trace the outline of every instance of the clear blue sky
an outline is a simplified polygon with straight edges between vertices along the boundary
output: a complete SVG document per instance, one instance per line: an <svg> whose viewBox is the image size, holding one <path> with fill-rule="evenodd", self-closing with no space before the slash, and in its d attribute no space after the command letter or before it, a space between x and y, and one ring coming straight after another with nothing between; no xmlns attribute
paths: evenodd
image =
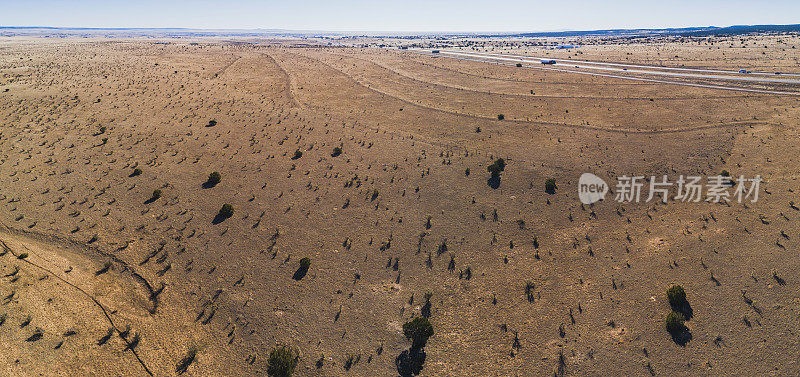
<svg viewBox="0 0 800 377"><path fill-rule="evenodd" d="M800 23L800 0L691 0L628 0L610 1L588 0L460 0L399 0L393 1L371 0L155 0L123 1L107 0L0 0L0 26L121 27L236 28L240 29L271 28L302 30L354 31L541 31L616 28L704 26L726 26L738 24L787 24Z"/></svg>

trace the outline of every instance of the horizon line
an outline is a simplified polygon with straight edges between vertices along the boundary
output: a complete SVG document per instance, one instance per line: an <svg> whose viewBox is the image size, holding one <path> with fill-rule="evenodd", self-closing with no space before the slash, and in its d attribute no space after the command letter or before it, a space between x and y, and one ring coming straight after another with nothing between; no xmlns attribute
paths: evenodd
<svg viewBox="0 0 800 377"><path fill-rule="evenodd" d="M712 29L720 29L738 27L798 26L800 24L738 24L722 26L709 25L703 26L682 26L619 28L579 29L524 30L512 31L436 31L414 30L392 31L370 30L345 30L303 29L267 28L206 28L184 27L102 27L80 26L8 26L0 25L0 30L9 29L26 29L71 30L123 31L128 30L140 31L145 30L153 30L204 31L215 32L224 31L253 32L261 31L266 32L309 33L328 33L337 34L368 33L403 34L476 34L509 35L543 33L563 33L574 32L578 33L616 31L638 31Z"/></svg>

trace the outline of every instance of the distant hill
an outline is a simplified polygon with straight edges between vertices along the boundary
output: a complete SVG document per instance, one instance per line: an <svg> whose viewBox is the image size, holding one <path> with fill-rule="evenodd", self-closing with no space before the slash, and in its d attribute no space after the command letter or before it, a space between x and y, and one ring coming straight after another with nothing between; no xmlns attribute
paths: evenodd
<svg viewBox="0 0 800 377"><path fill-rule="evenodd" d="M721 28L712 28L705 30L700 30L684 33L682 33L694 36L717 35L733 35L753 33L787 32L800 32L800 24L795 24L791 25L740 25Z"/></svg>
<svg viewBox="0 0 800 377"><path fill-rule="evenodd" d="M792 25L740 25L725 27L716 27L712 26L706 27L672 28L654 29L615 29L597 30L577 31L543 32L510 34L506 35L512 37L570 37L593 36L607 36L611 37L628 36L659 35L675 35L698 36L723 35L732 35L754 33L783 32L800 32L800 24L794 24Z"/></svg>

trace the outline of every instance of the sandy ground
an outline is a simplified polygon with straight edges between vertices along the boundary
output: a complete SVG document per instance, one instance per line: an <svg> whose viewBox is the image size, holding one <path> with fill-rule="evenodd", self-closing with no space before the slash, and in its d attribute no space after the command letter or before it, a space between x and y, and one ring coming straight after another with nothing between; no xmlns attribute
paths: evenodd
<svg viewBox="0 0 800 377"><path fill-rule="evenodd" d="M425 348L424 376L636 375L797 375L800 269L795 255L800 229L797 189L799 99L577 75L438 58L395 50L342 47L320 48L288 43L235 44L217 40L177 41L1 38L0 42L0 238L10 250L2 256L1 325L2 374L32 375L176 375L189 350L198 351L184 375L266 375L266 356L277 342L300 348L299 376L397 376L396 357L410 346L400 330L404 322L427 311L424 295L430 293L430 320L436 332ZM589 171L613 183L620 175L714 175L722 171L764 178L757 203L602 203L582 206L577 195L577 177ZM780 44L770 35L759 49L715 44L716 50L685 43L581 47L581 57L652 64L658 53L682 56L696 66L732 68L765 51L777 69L788 70L797 57L797 37ZM669 309L664 290L676 282L684 287L693 310L689 342L677 345L663 327ZM500 156L509 162L496 189L487 184L487 166ZM302 257L312 258L311 268L301 280L292 278ZM236 210L230 219L214 218L226 202ZM545 193L544 182L552 176L559 186L554 194ZM223 177L217 185L203 185L213 170ZM40 328L43 337L27 341Z"/></svg>

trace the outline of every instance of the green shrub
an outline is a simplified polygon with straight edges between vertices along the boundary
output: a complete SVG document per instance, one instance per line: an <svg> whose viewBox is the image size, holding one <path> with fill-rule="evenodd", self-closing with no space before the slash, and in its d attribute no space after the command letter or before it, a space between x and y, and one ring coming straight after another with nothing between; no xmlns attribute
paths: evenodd
<svg viewBox="0 0 800 377"><path fill-rule="evenodd" d="M682 307L687 303L686 298L686 294L682 286L678 285L674 285L667 290L667 297L669 302L672 307Z"/></svg>
<svg viewBox="0 0 800 377"><path fill-rule="evenodd" d="M107 130L108 129L104 126L101 126L99 129L99 134L104 134Z"/></svg>
<svg viewBox="0 0 800 377"><path fill-rule="evenodd" d="M303 152L298 149L298 150L295 151L293 156L292 159L298 159L302 157L303 153Z"/></svg>
<svg viewBox="0 0 800 377"><path fill-rule="evenodd" d="M285 345L277 346L270 352L268 360L267 374L271 377L289 377L293 374L298 362L299 353L295 348Z"/></svg>
<svg viewBox="0 0 800 377"><path fill-rule="evenodd" d="M307 257L303 257L305 258L300 259L300 268L306 270L310 269L311 259Z"/></svg>
<svg viewBox="0 0 800 377"><path fill-rule="evenodd" d="M131 175L132 177L135 176L141 175L143 171L139 168L135 168L132 173Z"/></svg>
<svg viewBox="0 0 800 377"><path fill-rule="evenodd" d="M342 154L342 148L340 147L334 147L331 156L334 157L336 157Z"/></svg>
<svg viewBox="0 0 800 377"><path fill-rule="evenodd" d="M504 118L504 114L498 114L497 117L498 120L504 120L505 116Z"/></svg>
<svg viewBox="0 0 800 377"><path fill-rule="evenodd" d="M555 178L548 178L545 183L545 191L548 193L553 194L557 188L556 182Z"/></svg>
<svg viewBox="0 0 800 377"><path fill-rule="evenodd" d="M669 333L674 334L678 333L683 330L684 326L685 318L682 314L675 311L671 311L666 317L665 321L665 325L666 329Z"/></svg>
<svg viewBox="0 0 800 377"><path fill-rule="evenodd" d="M503 158L498 158L495 162L487 167L487 171L491 172L492 177L499 177L500 172L504 171L506 164Z"/></svg>
<svg viewBox="0 0 800 377"><path fill-rule="evenodd" d="M152 194L151 200L154 201L158 199L162 196L162 191L159 189L155 189Z"/></svg>
<svg viewBox="0 0 800 377"><path fill-rule="evenodd" d="M219 211L218 216L221 218L226 219L231 217L234 213L234 209L232 205L225 203L227 204L223 204L223 205Z"/></svg>
<svg viewBox="0 0 800 377"><path fill-rule="evenodd" d="M208 178L207 183L209 186L213 186L217 184L221 181L221 174L215 171L211 173L210 174Z"/></svg>
<svg viewBox="0 0 800 377"><path fill-rule="evenodd" d="M217 122L216 120L210 120L206 126L207 127L212 127L216 126Z"/></svg>
<svg viewBox="0 0 800 377"><path fill-rule="evenodd" d="M406 322L403 326L403 332L406 337L412 341L412 348L418 349L424 347L427 342L428 338L434 334L433 328L428 319L424 317L417 317L410 321Z"/></svg>

